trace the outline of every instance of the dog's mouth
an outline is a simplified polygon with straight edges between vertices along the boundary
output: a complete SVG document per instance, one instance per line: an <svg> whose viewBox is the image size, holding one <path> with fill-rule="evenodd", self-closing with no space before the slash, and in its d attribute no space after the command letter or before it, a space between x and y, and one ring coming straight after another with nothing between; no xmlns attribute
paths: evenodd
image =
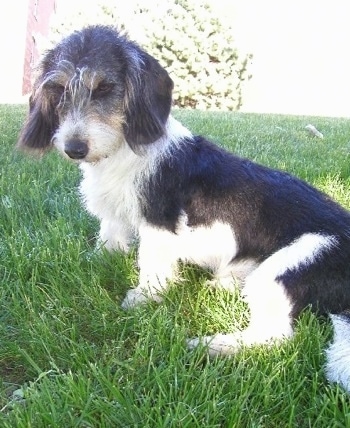
<svg viewBox="0 0 350 428"><path fill-rule="evenodd" d="M77 139L73 139L65 143L64 150L68 157L74 160L81 160L85 159L89 151L88 145L87 142Z"/></svg>

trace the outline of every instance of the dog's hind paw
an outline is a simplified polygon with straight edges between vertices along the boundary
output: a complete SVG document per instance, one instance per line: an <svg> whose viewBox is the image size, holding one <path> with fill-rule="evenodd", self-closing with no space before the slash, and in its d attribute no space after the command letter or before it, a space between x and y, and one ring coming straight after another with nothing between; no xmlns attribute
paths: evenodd
<svg viewBox="0 0 350 428"><path fill-rule="evenodd" d="M219 334L212 336L206 336L201 338L187 339L187 345L189 349L193 349L199 346L203 346L207 347L209 355L212 357L217 356L231 355L237 352L242 346L242 342L239 334Z"/></svg>

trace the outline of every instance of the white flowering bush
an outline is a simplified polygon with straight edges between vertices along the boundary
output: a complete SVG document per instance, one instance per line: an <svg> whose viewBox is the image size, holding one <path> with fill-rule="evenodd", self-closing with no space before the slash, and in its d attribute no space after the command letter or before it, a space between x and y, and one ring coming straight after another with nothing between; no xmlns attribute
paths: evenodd
<svg viewBox="0 0 350 428"><path fill-rule="evenodd" d="M131 36L166 68L175 83L174 94L174 105L183 108L193 108L207 110L238 110L242 104L242 93L245 82L250 78L248 70L251 55L240 56L234 43L234 29L223 23L219 16L216 16L208 1L185 0L137 1L131 1L129 8L120 9L119 2L112 2L106 0L94 4L95 10L90 12L90 16L84 16L84 12L79 11L79 19L80 25L74 24L74 16L71 12L69 19L61 20L59 25L54 25L55 32L63 33L72 28L78 28L89 23L118 24L119 28L126 28Z"/></svg>

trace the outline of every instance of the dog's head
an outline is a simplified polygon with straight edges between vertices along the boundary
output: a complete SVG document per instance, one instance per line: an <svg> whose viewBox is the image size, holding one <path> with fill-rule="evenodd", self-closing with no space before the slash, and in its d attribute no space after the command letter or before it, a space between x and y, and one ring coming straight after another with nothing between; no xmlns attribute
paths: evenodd
<svg viewBox="0 0 350 428"><path fill-rule="evenodd" d="M153 143L163 135L171 107L173 83L168 74L155 59L113 28L101 26L93 26L74 33L66 38L46 54L40 65L39 74L35 81L30 99L29 115L20 135L18 146L23 148L44 151L54 145L72 159L94 162L111 155L126 141L135 152L145 145Z"/></svg>

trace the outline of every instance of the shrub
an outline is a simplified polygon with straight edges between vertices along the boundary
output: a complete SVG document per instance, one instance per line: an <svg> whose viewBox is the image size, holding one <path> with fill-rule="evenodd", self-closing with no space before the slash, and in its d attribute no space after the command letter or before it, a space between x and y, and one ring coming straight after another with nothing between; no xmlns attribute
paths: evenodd
<svg viewBox="0 0 350 428"><path fill-rule="evenodd" d="M121 15L116 5L112 5L105 0L99 3L97 16L103 16L102 22L109 24L118 22L119 27L130 29L129 33L137 41L166 68L175 83L174 96L174 105L183 108L193 108L205 110L238 110L242 104L242 91L244 84L250 77L247 69L252 55L240 56L234 42L234 29L224 24L219 16L215 15L209 1L183 0L141 1L130 6L129 13ZM85 20L80 11L80 22ZM56 27L56 32L62 32L62 28ZM138 32L133 31L136 27Z"/></svg>
<svg viewBox="0 0 350 428"><path fill-rule="evenodd" d="M215 16L208 2L198 2L194 0L173 0L166 3L167 7L142 7L136 13L144 18L149 24L145 26L145 40L144 47L165 66L175 82L174 102L177 107L194 108L208 110L238 110L242 104L242 83L249 78L247 68L250 56L240 57L235 47L232 28L225 27L217 16Z"/></svg>

